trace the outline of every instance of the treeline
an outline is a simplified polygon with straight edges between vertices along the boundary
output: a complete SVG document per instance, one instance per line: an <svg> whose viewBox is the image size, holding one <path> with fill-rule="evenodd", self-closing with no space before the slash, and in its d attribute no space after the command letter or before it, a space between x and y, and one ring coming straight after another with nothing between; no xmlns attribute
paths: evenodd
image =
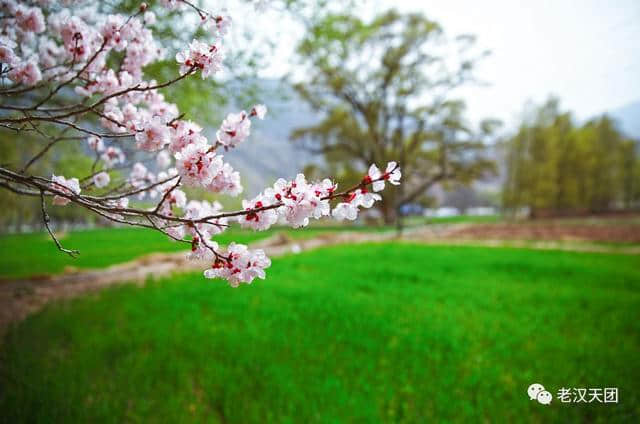
<svg viewBox="0 0 640 424"><path fill-rule="evenodd" d="M516 135L506 142L506 176L503 193L503 207L513 210L527 207L531 217L570 215L636 208L640 203L640 162L638 142L624 136L611 118L605 115L592 120L578 127L569 112L560 112L557 99L552 99L537 109L526 118Z"/></svg>

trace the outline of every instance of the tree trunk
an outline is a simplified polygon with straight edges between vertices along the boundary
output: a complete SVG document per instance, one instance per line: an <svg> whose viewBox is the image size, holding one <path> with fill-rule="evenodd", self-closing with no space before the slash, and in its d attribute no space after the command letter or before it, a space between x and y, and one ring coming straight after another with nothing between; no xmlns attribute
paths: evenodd
<svg viewBox="0 0 640 424"><path fill-rule="evenodd" d="M403 205L399 205L395 208L396 222L396 235L399 239L402 235L404 228L404 224L402 215L401 210L401 206Z"/></svg>
<svg viewBox="0 0 640 424"><path fill-rule="evenodd" d="M396 236L400 239L402 236L404 226L401 208L405 204L404 198L405 200L404 193L404 185L397 186L397 191L394 197L394 206L396 217Z"/></svg>
<svg viewBox="0 0 640 424"><path fill-rule="evenodd" d="M383 200L379 205L379 209L382 215L384 224L389 226L393 225L397 222L396 219L396 209L392 203Z"/></svg>

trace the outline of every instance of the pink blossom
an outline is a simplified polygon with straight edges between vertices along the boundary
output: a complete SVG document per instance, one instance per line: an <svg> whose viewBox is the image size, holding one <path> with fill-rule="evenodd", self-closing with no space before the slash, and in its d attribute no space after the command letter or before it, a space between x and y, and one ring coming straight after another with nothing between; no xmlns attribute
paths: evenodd
<svg viewBox="0 0 640 424"><path fill-rule="evenodd" d="M194 68L201 70L201 76L203 80L216 72L220 70L223 58L219 44L207 44L194 39L190 44L188 49L176 54L176 59L180 65L180 72L184 74Z"/></svg>
<svg viewBox="0 0 640 424"><path fill-rule="evenodd" d="M331 181L327 179L319 183L309 184L303 174L298 174L294 181L288 182L282 179L277 180L273 187L265 190L265 196L270 199L270 203L282 203L284 206L277 210L283 221L296 228L308 225L310 217L317 219L330 214L330 207L328 199L323 198L329 195L335 190L335 186Z"/></svg>
<svg viewBox="0 0 640 424"><path fill-rule="evenodd" d="M12 65L19 61L18 57L15 54L12 48L7 45L1 44L0 45L0 63L4 63L7 64Z"/></svg>
<svg viewBox="0 0 640 424"><path fill-rule="evenodd" d="M377 166L373 163L370 167L364 181L366 183L372 183L372 187L373 191L378 192L384 189L385 185L385 181L389 181L390 184L396 185L400 184L401 174L400 167L393 161L388 163L384 174L380 172Z"/></svg>
<svg viewBox="0 0 640 424"><path fill-rule="evenodd" d="M356 204L348 202L341 202L336 205L332 212L332 216L336 219L340 221L347 219L352 221L356 219L358 214L358 208Z"/></svg>
<svg viewBox="0 0 640 424"><path fill-rule="evenodd" d="M27 7L21 5L16 9L15 14L16 22L20 28L24 31L36 33L42 33L45 29L45 22L43 14L40 8L36 7Z"/></svg>
<svg viewBox="0 0 640 424"><path fill-rule="evenodd" d="M71 196L80 194L81 190L78 178L73 178L67 179L63 176L52 175L52 181L51 188L61 192L67 195ZM52 200L52 204L60 206L64 206L68 204L71 200L66 197L58 195L55 195Z"/></svg>
<svg viewBox="0 0 640 424"><path fill-rule="evenodd" d="M202 128L196 124L190 121L184 121L180 120L173 124L173 133L169 147L170 150L175 153L179 152L190 144L206 144L207 140L201 134Z"/></svg>
<svg viewBox="0 0 640 424"><path fill-rule="evenodd" d="M262 211L253 211L253 210L269 206L272 204L270 200L263 195L258 195L257 197L249 201L243 199L242 204L243 208L247 211L252 211L252 212L239 216L238 221L243 228L247 227L258 231L262 231L267 229L277 222L278 218L278 215L275 209L269 209Z"/></svg>
<svg viewBox="0 0 640 424"><path fill-rule="evenodd" d="M250 115L251 116L256 116L258 119L263 120L267 112L267 108L265 105L261 104L255 104L251 110Z"/></svg>
<svg viewBox="0 0 640 424"><path fill-rule="evenodd" d="M376 165L372 164L369 169L367 175L368 179L365 181L369 182L373 181L372 188L375 192L380 191L384 189L384 181L375 181L379 179L382 175L380 171Z"/></svg>
<svg viewBox="0 0 640 424"><path fill-rule="evenodd" d="M359 207L369 208L372 207L375 201L382 199L378 194L370 192L365 189L358 189L346 195L344 201L336 205L332 212L333 217L338 220L345 220L343 219L354 220L357 218Z"/></svg>
<svg viewBox="0 0 640 424"><path fill-rule="evenodd" d="M365 189L356 190L356 197L354 203L365 208L371 208L375 202L381 200L381 196L375 193L370 192Z"/></svg>
<svg viewBox="0 0 640 424"><path fill-rule="evenodd" d="M228 163L223 163L223 164L220 170L206 186L207 189L212 192L217 193L227 194L231 196L236 196L243 191L243 186L241 185L239 173L232 168Z"/></svg>
<svg viewBox="0 0 640 424"><path fill-rule="evenodd" d="M318 196L319 197L324 197L332 195L335 191L337 189L338 185L331 180L326 178L321 181L315 184L314 184L313 188Z"/></svg>
<svg viewBox="0 0 640 424"><path fill-rule="evenodd" d="M185 235L185 226L183 225L180 225L176 226L172 226L165 228L166 233L173 239L180 240L184 239Z"/></svg>
<svg viewBox="0 0 640 424"><path fill-rule="evenodd" d="M22 84L27 86L31 86L37 83L42 80L42 75L40 70L37 64L34 60L29 60L29 61L20 63L13 68L9 71L8 76L11 80L18 84Z"/></svg>
<svg viewBox="0 0 640 424"><path fill-rule="evenodd" d="M266 275L264 269L270 267L271 263L270 259L265 255L264 251L259 249L252 251L244 245L232 242L228 247L227 254L230 260L216 260L211 269L205 271L204 276L209 279L216 278L223 278L227 280L232 287L238 287L240 283L245 283L249 284L256 278L264 279Z"/></svg>
<svg viewBox="0 0 640 424"><path fill-rule="evenodd" d="M108 69L108 70L97 75L95 79L95 83L93 86L93 92L99 92L105 94L112 94L120 91L120 82L115 73L113 69Z"/></svg>
<svg viewBox="0 0 640 424"><path fill-rule="evenodd" d="M196 260L206 260L213 261L214 255L215 257L214 251L217 251L219 247L217 242L209 239L204 239L199 235L195 235L192 239L192 245L191 252L188 257L189 259Z"/></svg>
<svg viewBox="0 0 640 424"><path fill-rule="evenodd" d="M182 6L182 2L178 0L160 0L160 3L166 8L170 10L174 10L179 8Z"/></svg>
<svg viewBox="0 0 640 424"><path fill-rule="evenodd" d="M169 194L166 199L167 204L181 208L185 206L187 201L186 194L182 190L178 189L173 189Z"/></svg>
<svg viewBox="0 0 640 424"><path fill-rule="evenodd" d="M186 204L184 217L185 219L196 220L203 218L211 217L220 214L223 209L221 204L216 201L212 203L205 201L199 201L191 200ZM208 223L199 223L195 224L199 232L208 237L222 233L228 225L228 218L210 218ZM193 236L198 234L190 226L187 231Z"/></svg>
<svg viewBox="0 0 640 424"><path fill-rule="evenodd" d="M101 172L95 175L94 174L93 181L94 183L97 188L101 188L105 187L109 184L110 180L110 177L108 173L105 172Z"/></svg>
<svg viewBox="0 0 640 424"><path fill-rule="evenodd" d="M89 26L78 16L74 15L69 18L65 19L60 28L60 34L64 44L65 50L70 58L81 61L88 59L94 51L98 49L100 43L97 32Z"/></svg>
<svg viewBox="0 0 640 424"><path fill-rule="evenodd" d="M91 149L92 150L98 152L102 152L104 149L104 144L101 138L96 136L91 136L87 138L87 143Z"/></svg>
<svg viewBox="0 0 640 424"><path fill-rule="evenodd" d="M134 187L138 188L142 187L146 184L151 182L154 180L153 176L149 172L147 168L140 162L136 162L133 166L131 171L129 175L129 183Z"/></svg>
<svg viewBox="0 0 640 424"><path fill-rule="evenodd" d="M114 208L120 209L124 209L128 208L129 204L129 199L126 197L112 200L110 200L106 203Z"/></svg>
<svg viewBox="0 0 640 424"><path fill-rule="evenodd" d="M39 57L39 62L42 67L45 68L49 67L50 68L59 63L64 56L64 49L51 39L42 37L40 41L38 49Z"/></svg>
<svg viewBox="0 0 640 424"><path fill-rule="evenodd" d="M138 18L132 18L121 28L120 32L123 38L127 40L126 53L122 68L136 78L142 78L142 68L163 56L163 49L154 41L152 33L150 29L145 27L143 22Z"/></svg>
<svg viewBox="0 0 640 424"><path fill-rule="evenodd" d="M213 179L223 168L222 158L209 151L210 147L203 144L191 144L175 155L176 159L176 167L186 184L206 186L211 183Z"/></svg>
<svg viewBox="0 0 640 424"><path fill-rule="evenodd" d="M163 102L154 102L149 105L149 111L154 115L160 117L167 122L171 121L179 115L178 109L175 104L162 101Z"/></svg>
<svg viewBox="0 0 640 424"><path fill-rule="evenodd" d="M100 121L102 126L116 133L120 133L127 130L125 122L125 118L122 110L118 107L118 103L114 99L114 101L106 103L102 114L104 117Z"/></svg>
<svg viewBox="0 0 640 424"><path fill-rule="evenodd" d="M100 32L104 39L108 42L108 46L113 48L118 51L121 51L125 49L127 45L127 40L121 33L121 29L124 25L125 21L124 17L119 15L108 15L100 31Z"/></svg>
<svg viewBox="0 0 640 424"><path fill-rule="evenodd" d="M101 157L105 164L105 167L110 168L114 167L114 166L125 162L125 155L119 147L109 146L104 152Z"/></svg>
<svg viewBox="0 0 640 424"><path fill-rule="evenodd" d="M203 26L212 31L216 35L221 37L226 35L228 32L232 22L231 16L224 14L220 15L210 15L203 20Z"/></svg>
<svg viewBox="0 0 640 424"><path fill-rule="evenodd" d="M122 108L120 112L127 131L132 132L132 133L137 131L136 120L141 118L145 120L146 115L144 110L138 110L134 105L130 103L126 103Z"/></svg>
<svg viewBox="0 0 640 424"><path fill-rule="evenodd" d="M245 111L240 111L242 112L228 114L216 134L218 142L226 147L234 147L248 137L250 133L251 122Z"/></svg>
<svg viewBox="0 0 640 424"><path fill-rule="evenodd" d="M392 161L387 164L385 172L383 176L385 180L394 185L399 185L401 177L401 171L399 167L396 162Z"/></svg>
<svg viewBox="0 0 640 424"><path fill-rule="evenodd" d="M144 23L148 25L152 25L156 23L156 17L155 13L151 11L148 11L143 14Z"/></svg>
<svg viewBox="0 0 640 424"><path fill-rule="evenodd" d="M155 198L159 195L162 196L168 191L174 188L174 187L178 179L174 178L178 175L176 168L171 168L166 171L160 171L154 178L153 173L147 172L147 181L159 183L153 188L148 192L151 198Z"/></svg>
<svg viewBox="0 0 640 424"><path fill-rule="evenodd" d="M136 145L139 149L149 151L156 151L161 149L170 143L170 129L165 121L158 116L154 116L152 119L142 123L140 132L139 130L135 135Z"/></svg>
<svg viewBox="0 0 640 424"><path fill-rule="evenodd" d="M164 150L160 152L159 152L157 156L156 157L156 163L158 164L159 168L164 169L168 168L171 164L171 158L168 152Z"/></svg>

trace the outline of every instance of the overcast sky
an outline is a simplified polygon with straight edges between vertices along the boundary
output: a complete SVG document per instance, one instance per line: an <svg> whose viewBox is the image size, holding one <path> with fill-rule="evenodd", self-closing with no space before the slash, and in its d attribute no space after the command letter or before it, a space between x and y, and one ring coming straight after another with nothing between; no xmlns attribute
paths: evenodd
<svg viewBox="0 0 640 424"><path fill-rule="evenodd" d="M479 68L479 75L492 85L471 90L466 97L470 116L475 119L487 115L496 116L508 122L518 116L526 99L542 102L550 92L560 96L563 106L572 110L581 119L640 100L640 0L557 0L553 1L481 0L402 0L394 2L386 1L374 2L376 9L384 10L384 5L394 4L404 10L421 10L431 18L441 22L447 34L472 33L477 34L479 45L493 52Z"/></svg>
<svg viewBox="0 0 640 424"><path fill-rule="evenodd" d="M478 87L465 91L469 117L475 121L488 116L502 119L509 127L516 122L527 99L542 103L551 93L560 96L562 107L572 110L579 119L585 119L606 111L640 100L640 0L362 0L366 10L364 14L371 16L393 6L404 11L419 10L442 25L446 34L452 37L462 33L476 34L479 48L491 50L492 54L482 62L478 69L478 76L488 83L489 87ZM271 77L278 76L291 69L290 59L296 39L303 33L280 14L272 12L253 14L246 20L257 24L251 28L267 28L271 37L275 34L279 46L271 65L262 75Z"/></svg>

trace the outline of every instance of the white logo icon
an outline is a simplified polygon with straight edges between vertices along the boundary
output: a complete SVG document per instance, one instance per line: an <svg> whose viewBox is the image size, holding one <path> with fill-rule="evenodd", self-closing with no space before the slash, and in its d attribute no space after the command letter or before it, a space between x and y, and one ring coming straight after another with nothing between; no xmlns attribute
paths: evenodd
<svg viewBox="0 0 640 424"><path fill-rule="evenodd" d="M545 390L544 386L538 383L534 383L529 386L527 392L531 400L536 400L543 405L547 405L551 403L552 397L551 393Z"/></svg>
<svg viewBox="0 0 640 424"><path fill-rule="evenodd" d="M539 392L537 398L538 402L544 405L548 405L552 402L552 397L551 393L545 390Z"/></svg>

